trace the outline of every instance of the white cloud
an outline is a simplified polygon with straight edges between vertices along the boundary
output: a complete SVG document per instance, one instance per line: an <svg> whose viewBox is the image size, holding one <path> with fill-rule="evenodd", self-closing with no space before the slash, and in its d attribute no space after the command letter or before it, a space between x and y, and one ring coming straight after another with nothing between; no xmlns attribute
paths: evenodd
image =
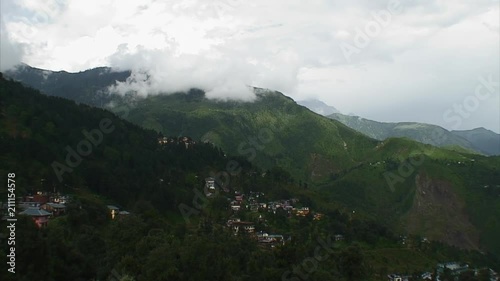
<svg viewBox="0 0 500 281"><path fill-rule="evenodd" d="M386 9L397 0L358 0L354 1L326 0L287 0L265 1L222 0L210 1L192 0L144 1L94 0L90 1L70 0L63 1L53 0L6 0L6 8L1 11L10 42L23 46L23 61L33 66L57 70L75 71L105 65L120 69L133 69L134 76L125 84L116 85L116 90L136 89L145 95L184 90L194 87L206 89L211 97L251 100L246 86L251 85L279 90L296 98L316 97L333 105L343 112L354 112L374 119L395 121L406 120L424 121L443 125L442 113L452 102L462 99L473 90L479 75L491 74L498 76L499 47L498 0L450 0L399 1L403 12L392 15L390 23L348 62L338 45L343 42L353 44L358 30L363 30L374 18L373 14ZM484 126L500 132L499 109L486 105L484 110L473 115L464 126ZM9 49L2 44L2 51ZM150 76L144 81L145 72Z"/></svg>
<svg viewBox="0 0 500 281"><path fill-rule="evenodd" d="M23 47L19 44L13 43L8 36L8 35L3 28L3 24L0 24L0 71L5 71L21 63L22 53L21 48Z"/></svg>

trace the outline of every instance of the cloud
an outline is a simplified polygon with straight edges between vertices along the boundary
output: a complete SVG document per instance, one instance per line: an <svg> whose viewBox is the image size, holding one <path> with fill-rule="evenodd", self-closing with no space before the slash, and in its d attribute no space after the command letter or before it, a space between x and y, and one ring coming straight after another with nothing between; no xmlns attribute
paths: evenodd
<svg viewBox="0 0 500 281"><path fill-rule="evenodd" d="M214 98L253 100L253 96L247 90L248 85L281 91L297 99L316 97L333 105L343 112L352 112L375 119L412 120L443 124L442 113L454 100L461 100L473 90L479 75L499 74L498 1L484 0L471 1L467 0L446 1L440 0L406 1L400 0L359 0L351 1L329 0L287 0L265 1L222 0L206 1L197 0L167 1L146 0L141 2L112 0L68 0L20 1L6 0L10 5L9 16L5 16L5 29L11 42L23 46L23 61L33 66L55 70L77 71L104 65L119 69L131 69L133 74L129 81L116 85L115 91L135 90L142 94L157 94L185 90L192 87L203 88ZM356 37L375 21L374 14L381 13L397 2L402 6L401 12L393 15L388 23L347 61L339 45L343 43L354 44ZM484 111L474 114L464 126L481 126L500 131L499 110L486 106ZM389 116L389 112L399 112Z"/></svg>
<svg viewBox="0 0 500 281"><path fill-rule="evenodd" d="M17 65L21 63L22 51L20 44L18 44L11 42L8 36L4 30L3 23L0 27L0 71L4 71L8 70Z"/></svg>
<svg viewBox="0 0 500 281"><path fill-rule="evenodd" d="M136 92L141 96L162 94L182 91L186 91L192 88L197 88L205 90L208 98L227 100L236 100L251 101L255 99L255 95L249 88L251 81L247 74L252 73L249 64L240 59L230 59L222 57L192 55L188 54L176 55L175 46L157 50L151 50L141 47L131 50L123 44L118 52L109 57L110 65L117 70L132 69L132 75L124 82L119 82L109 89L113 92L124 94L130 91Z"/></svg>
<svg viewBox="0 0 500 281"><path fill-rule="evenodd" d="M5 25L3 14L7 11L11 11L11 3L2 1L0 4L0 9L1 13L0 18L0 71L4 71L8 70L17 65L21 63L22 55L22 44L17 43L10 38Z"/></svg>

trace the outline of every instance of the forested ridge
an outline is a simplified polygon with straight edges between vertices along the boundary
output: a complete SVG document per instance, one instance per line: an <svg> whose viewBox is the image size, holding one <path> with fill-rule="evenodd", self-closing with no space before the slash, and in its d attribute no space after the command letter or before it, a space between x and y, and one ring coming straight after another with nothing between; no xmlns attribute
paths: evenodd
<svg viewBox="0 0 500 281"><path fill-rule="evenodd" d="M52 218L46 227L37 228L30 218L20 216L17 225L16 255L17 264L15 276L5 271L0 273L3 280L382 280L389 273L398 272L410 274L431 270L439 262L453 260L463 261L479 267L498 265L496 258L471 251L463 251L434 242L422 243L420 237L407 237L411 243L401 244L400 237L389 229L322 198L314 191L279 167L264 170L252 165L246 158L231 156L212 144L195 140L191 146L179 140L168 144L158 144L163 135L128 123L111 112L55 97L47 97L18 83L0 78L0 176L5 179L7 173L16 173L18 198L40 191L65 193L71 198L64 215ZM312 213L305 216L290 216L284 212L250 211L244 209L235 213L228 207L235 190L242 193L263 192L269 201L292 198L324 216L316 221ZM88 138L82 133L100 129L103 119L114 129L102 138L71 172L63 173L61 182L54 169L55 162L68 166L68 147L78 152L79 143ZM255 222L255 232L280 233L286 238L286 243L272 248L262 248L249 233L235 234L226 225L227 219L237 217L242 220ZM223 185L228 189L209 199L196 200L196 191L203 192L206 177L213 176L228 170L236 170ZM107 207L110 203L130 211L130 215L112 219ZM182 204L197 210L186 220L179 208ZM7 244L2 241L0 255L6 256ZM333 242L332 237L340 233L345 239ZM228 169L228 163L237 163L238 169ZM408 261L401 260L401 256L413 257ZM320 246L322 259L316 258ZM7 198L2 188L1 198Z"/></svg>

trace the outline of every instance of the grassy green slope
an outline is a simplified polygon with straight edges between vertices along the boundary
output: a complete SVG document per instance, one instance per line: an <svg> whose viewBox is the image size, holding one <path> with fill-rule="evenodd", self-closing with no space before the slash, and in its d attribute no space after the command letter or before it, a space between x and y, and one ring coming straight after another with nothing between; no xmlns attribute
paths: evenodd
<svg viewBox="0 0 500 281"><path fill-rule="evenodd" d="M405 137L424 143L430 144L441 147L459 147L465 150L475 151L475 153L480 153L478 149L468 140L441 127L434 125L421 123L411 122L389 123L373 121L356 116L350 116L337 113L327 116L332 119L337 120L348 126L373 138L380 140L384 140L393 137ZM439 134L439 138L435 136Z"/></svg>
<svg viewBox="0 0 500 281"><path fill-rule="evenodd" d="M230 154L243 156L266 168L278 165L287 169L298 178L316 181L323 180L331 174L364 161L364 155L375 147L377 142L335 121L325 118L297 105L293 100L277 92L261 91L256 102L251 103L235 102L221 102L205 99L203 94L192 91L188 94L179 94L151 97L138 101L130 113L128 119L143 126L159 130L166 135L188 135L215 143Z"/></svg>
<svg viewBox="0 0 500 281"><path fill-rule="evenodd" d="M0 74L0 175L15 172L18 176L18 196L41 189L52 191L54 187L59 191L65 192L70 187L82 188L87 187L93 191L112 198L121 204L126 205L140 198L148 200L160 208L178 213L178 202L191 202L193 195L184 187L199 186L199 180L192 183L190 174L210 169L219 170L223 168L227 160L220 154L218 149L211 146L202 144L193 149L186 150L184 145L172 146L161 150L157 142L158 134L150 130L145 130L136 125L115 116L112 112L75 103L66 99L45 96L32 89L23 87L20 83L4 80ZM100 123L107 119L113 128L112 132L102 133L101 141L90 147L90 152L82 154L80 164L67 164L66 158L76 163L76 156L68 157L68 149L85 151L89 148L80 147L86 140L82 130L94 132L100 128ZM62 170L61 166L72 166L62 172L60 182L53 167L55 162L59 162L58 171ZM160 178L170 183L167 187L158 183Z"/></svg>
<svg viewBox="0 0 500 281"><path fill-rule="evenodd" d="M220 102L205 99L201 93L181 94L151 97L137 102L136 106L131 110L129 120L136 123L147 122L156 124L165 135L179 135L186 134L213 142L222 147L230 154L239 154L253 161L250 142L256 138L255 163L263 167L282 166L297 178L310 180L318 184L332 202L339 202L347 209L383 222L401 233L417 234L465 248L487 249L499 254L493 237L498 231L495 222L488 224L482 223L481 216L493 221L500 217L496 212L485 213L484 208L478 208L474 200L487 200L479 191L470 188L470 181L482 176L473 171L456 172L459 163L471 163L469 159L476 159L477 170L492 171L499 160L468 153L439 148L404 138L395 138L377 142L337 122L329 120L295 104L292 100L276 92L261 91L258 100L252 103ZM421 155L425 156L423 163L402 167L401 163L413 158L415 163ZM419 208L427 202L420 194L429 191L432 195L429 208ZM268 140L259 139L259 133L268 130L272 131L272 137ZM494 208L500 199L489 198L488 208ZM397 177L391 185L388 172ZM450 196L437 196L443 191Z"/></svg>
<svg viewBox="0 0 500 281"><path fill-rule="evenodd" d="M126 105L130 110L127 118L136 124L159 131L172 136L187 135L212 142L223 148L229 154L242 156L262 167L269 168L277 165L286 169L297 179L312 181L320 186L325 197L365 216L371 216L397 230L431 236L439 240L469 247L479 246L500 253L495 237L499 233L498 222L499 215L497 186L500 181L494 176L500 162L499 158L488 158L470 154L465 151L452 151L418 143L409 139L388 139L382 142L375 141L337 122L313 113L278 92L259 90L258 98L254 103L231 102L221 102L205 99L202 92L193 90L186 94L163 95L140 99ZM412 169L407 175L400 176L401 161L417 155L426 155L426 160ZM386 177L388 171L399 177L392 188ZM418 208L428 201L422 196L423 192L432 195L430 208ZM475 159L475 168L468 170L460 162L472 163L466 159ZM450 233L447 229L467 234L463 237ZM454 216L460 222L454 228ZM436 138L426 133L425 138ZM439 197L440 192L448 196Z"/></svg>
<svg viewBox="0 0 500 281"><path fill-rule="evenodd" d="M369 216L399 232L426 236L430 239L442 241L460 247L475 249L485 249L500 256L499 240L495 238L500 232L500 184L500 162L498 157L488 157L451 151L417 143L407 139L389 139L378 146L376 150L364 164L339 174L330 182L320 187L321 191L333 201L340 202L351 211L354 211L361 216Z"/></svg>

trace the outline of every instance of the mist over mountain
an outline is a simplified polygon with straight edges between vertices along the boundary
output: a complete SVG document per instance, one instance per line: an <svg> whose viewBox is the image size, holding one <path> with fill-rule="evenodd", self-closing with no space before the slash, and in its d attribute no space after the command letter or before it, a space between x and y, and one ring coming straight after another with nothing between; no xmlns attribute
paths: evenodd
<svg viewBox="0 0 500 281"><path fill-rule="evenodd" d="M167 136L188 136L203 142L211 143L223 149L226 154L242 157L264 169L279 167L293 175L296 180L315 188L322 196L347 208L351 208L386 225L392 225L399 231L428 236L433 239L463 248L476 249L485 246L496 252L499 246L487 237L494 231L481 224L479 218L486 214L482 208L478 209L475 202L487 194L479 192L479 186L493 186L488 192L496 192L495 181L497 158L489 158L471 153L472 148L469 141L437 126L414 123L383 123L366 120L358 117L333 114L347 124L362 125L365 134L356 131L338 121L316 114L279 92L265 89L252 88L256 100L249 102L208 98L205 91L197 89L177 93L145 95L131 91L125 95L106 92L119 79L127 79L128 72L114 72L107 69L94 69L74 74L51 72L45 80L43 70L38 70L19 72L16 77L25 83L52 95L74 99L80 102L105 108L144 128L153 130ZM428 159L422 164L411 167L409 175L400 176L400 166L420 155ZM416 192L423 192L436 196L433 207L427 210L419 209L420 200ZM447 207L436 207L445 202L438 197L441 187L455 195L444 205L458 204L463 207L454 210ZM47 87L47 81L56 81L60 85L73 85L71 93L62 87ZM452 223L440 224L434 218L442 218L454 216L459 224ZM86 83L88 76L98 77L100 84ZM485 173L481 181L473 183L481 172ZM491 202L482 204L492 207L496 199L492 197ZM449 234L450 229L463 236L454 236ZM407 139L391 139L391 134ZM487 216L495 217L497 213L492 213ZM8 73L11 78L17 74ZM418 139L420 143L409 139Z"/></svg>
<svg viewBox="0 0 500 281"><path fill-rule="evenodd" d="M353 281L499 281L500 272L500 159L499 0L414 1L382 0L341 1L265 0L182 0L178 1L62 0L0 0L0 179L5 181L0 193L0 254L8 269L0 272L0 280L156 281L248 281L252 280Z"/></svg>
<svg viewBox="0 0 500 281"><path fill-rule="evenodd" d="M307 107L307 108L316 113L321 115L326 116L336 113L340 113L335 107L328 105L325 103L317 99L306 99L308 100L303 100L297 101L297 104Z"/></svg>
<svg viewBox="0 0 500 281"><path fill-rule="evenodd" d="M142 77L141 83L137 82L131 71L117 71L107 67L102 67L88 70L78 73L70 73L63 71L56 72L48 70L38 69L24 64L4 73L8 77L20 81L47 94L72 99L76 101L99 107L108 107L125 102L135 95L139 97L145 97L149 95L166 95L173 94L173 92L148 92L149 87L144 87L140 85L147 82L147 76ZM309 99L296 102L316 113L339 121L353 129L377 140L384 140L391 137L406 137L424 143L451 149L461 149L474 153L480 153L488 155L499 155L498 134L482 129L453 133L439 126L413 122L388 123L374 121L355 116L341 114L336 108L316 99ZM220 97L216 97L206 92L205 97L212 100L226 100ZM253 98L247 101L255 101L255 94L252 93ZM231 92L231 87L224 90Z"/></svg>
<svg viewBox="0 0 500 281"><path fill-rule="evenodd" d="M54 71L35 68L25 64L21 64L5 72L5 76L21 82L26 85L39 90L48 95L66 98L81 103L102 107L109 103L113 98L108 89L117 83L124 82L130 77L131 71L122 71L116 72L108 67L100 67L76 73L72 73L64 71Z"/></svg>
<svg viewBox="0 0 500 281"><path fill-rule="evenodd" d="M419 142L450 149L458 149L472 153L479 153L487 155L499 155L500 143L498 138L498 134L488 130L480 128L468 131L449 131L439 126L428 124L413 122L401 122L397 123L379 122L356 116L345 115L338 113L327 116L338 121L366 135L379 140L383 140L393 137L406 137Z"/></svg>

